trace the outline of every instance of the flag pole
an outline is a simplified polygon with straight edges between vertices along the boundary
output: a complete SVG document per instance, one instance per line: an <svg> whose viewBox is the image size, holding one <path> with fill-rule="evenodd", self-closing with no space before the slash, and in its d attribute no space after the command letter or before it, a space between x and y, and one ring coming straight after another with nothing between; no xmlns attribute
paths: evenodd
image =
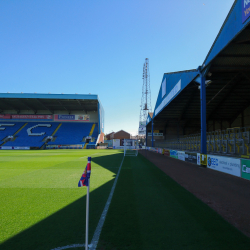
<svg viewBox="0 0 250 250"><path fill-rule="evenodd" d="M85 250L88 250L88 237L89 221L89 195L90 181L91 165L91 157L88 157L87 172L87 185L86 183L87 189L86 206L86 227L85 244Z"/></svg>
<svg viewBox="0 0 250 250"><path fill-rule="evenodd" d="M88 250L88 238L89 220L89 188L90 184L91 166L91 157L88 157L88 162L86 167L82 175L78 184L78 187L82 187L85 186L87 187L86 204L86 223L85 240L85 250Z"/></svg>
<svg viewBox="0 0 250 250"><path fill-rule="evenodd" d="M86 228L85 243L85 250L88 250L88 235L89 219L89 191L90 179L88 180L87 193L86 208Z"/></svg>

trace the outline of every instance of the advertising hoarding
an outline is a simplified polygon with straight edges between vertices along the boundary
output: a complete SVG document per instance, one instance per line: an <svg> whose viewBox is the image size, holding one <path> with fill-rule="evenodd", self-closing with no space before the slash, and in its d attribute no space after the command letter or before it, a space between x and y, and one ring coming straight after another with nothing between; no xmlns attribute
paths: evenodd
<svg viewBox="0 0 250 250"><path fill-rule="evenodd" d="M158 149L156 148L151 147L150 150L150 151L155 152L157 152Z"/></svg>
<svg viewBox="0 0 250 250"><path fill-rule="evenodd" d="M241 0L242 2L242 23L244 23L250 16L250 1L248 0Z"/></svg>
<svg viewBox="0 0 250 250"><path fill-rule="evenodd" d="M12 149L17 150L30 150L30 147L15 147Z"/></svg>
<svg viewBox="0 0 250 250"><path fill-rule="evenodd" d="M178 155L176 150L170 150L170 157L177 159L178 159Z"/></svg>
<svg viewBox="0 0 250 250"><path fill-rule="evenodd" d="M14 148L11 146L2 146L1 149L6 150L12 150Z"/></svg>
<svg viewBox="0 0 250 250"><path fill-rule="evenodd" d="M163 153L163 149L162 148L158 148L158 153L161 154Z"/></svg>
<svg viewBox="0 0 250 250"><path fill-rule="evenodd" d="M179 161L180 160L185 161L185 152L181 151L178 151L177 153Z"/></svg>
<svg viewBox="0 0 250 250"><path fill-rule="evenodd" d="M84 146L81 144L77 144L73 145L46 145L46 149L82 149Z"/></svg>
<svg viewBox="0 0 250 250"><path fill-rule="evenodd" d="M12 117L11 115L12 119L27 119L42 120L53 120L53 115L12 115Z"/></svg>
<svg viewBox="0 0 250 250"><path fill-rule="evenodd" d="M135 140L131 139L126 139L126 146L134 146L135 144ZM121 139L120 146L124 146L124 139Z"/></svg>
<svg viewBox="0 0 250 250"><path fill-rule="evenodd" d="M113 149L117 149L119 147L124 145L119 145L121 144L120 139L113 139Z"/></svg>
<svg viewBox="0 0 250 250"><path fill-rule="evenodd" d="M195 164L196 164L200 165L201 164L198 164L197 155L197 153L195 153L185 152L185 161L188 162Z"/></svg>
<svg viewBox="0 0 250 250"><path fill-rule="evenodd" d="M197 165L201 165L201 162L200 153L197 153Z"/></svg>
<svg viewBox="0 0 250 250"><path fill-rule="evenodd" d="M241 177L245 179L250 180L250 160L248 160L242 159L241 162Z"/></svg>
<svg viewBox="0 0 250 250"><path fill-rule="evenodd" d="M159 136L163 137L163 133L154 133L153 135L155 136ZM148 133L148 136L152 136L152 134L153 133Z"/></svg>
<svg viewBox="0 0 250 250"><path fill-rule="evenodd" d="M10 114L6 114L4 115L0 115L0 119L11 119L11 115Z"/></svg>
<svg viewBox="0 0 250 250"><path fill-rule="evenodd" d="M90 121L90 116L88 115L60 115L56 114L55 116L54 114L54 120L57 121L74 121L83 122Z"/></svg>
<svg viewBox="0 0 250 250"><path fill-rule="evenodd" d="M170 158L170 150L166 149L164 149L164 154L165 156L169 156Z"/></svg>
<svg viewBox="0 0 250 250"><path fill-rule="evenodd" d="M5 150L28 150L31 148L29 147L17 147L7 146L3 146L1 147L0 148L0 149Z"/></svg>
<svg viewBox="0 0 250 250"><path fill-rule="evenodd" d="M140 121L139 124L139 131L138 129L139 134L146 134L146 121Z"/></svg>
<svg viewBox="0 0 250 250"><path fill-rule="evenodd" d="M240 159L233 158L229 157L218 156L212 155L207 155L207 167L218 171L230 174L236 176L240 177L241 175L241 163Z"/></svg>

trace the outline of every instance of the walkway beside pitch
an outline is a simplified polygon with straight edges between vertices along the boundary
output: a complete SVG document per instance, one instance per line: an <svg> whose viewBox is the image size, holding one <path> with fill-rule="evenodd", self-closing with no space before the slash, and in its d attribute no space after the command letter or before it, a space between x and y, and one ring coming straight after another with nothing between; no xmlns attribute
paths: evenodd
<svg viewBox="0 0 250 250"><path fill-rule="evenodd" d="M149 151L142 150L140 153L183 187L189 191L221 215L225 219L249 237L250 237L250 193L250 181L230 175L195 165L194 164L185 162Z"/></svg>

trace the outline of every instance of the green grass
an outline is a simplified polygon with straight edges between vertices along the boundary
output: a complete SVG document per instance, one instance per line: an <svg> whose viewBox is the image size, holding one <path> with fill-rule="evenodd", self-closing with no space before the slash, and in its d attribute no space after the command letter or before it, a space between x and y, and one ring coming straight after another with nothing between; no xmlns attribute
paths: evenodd
<svg viewBox="0 0 250 250"><path fill-rule="evenodd" d="M90 189L90 207L91 211L90 218L90 240L93 234L111 189L116 174L122 160L123 154L116 150L48 150L44 151L0 151L0 244L0 249L50 249L71 244L84 243L85 225L85 211L86 187L78 188L77 185L79 180L87 163L87 156L92 156L92 171Z"/></svg>
<svg viewBox="0 0 250 250"><path fill-rule="evenodd" d="M89 242L91 240L112 187L116 175L123 157L123 152L118 150L47 150L43 151L0 151L0 250L48 250L62 246L84 243L85 225L85 211L86 189L76 187L87 162L87 156L92 156L92 171L90 189L90 215ZM98 250L167 249L191 249L195 250L214 249L249 249L250 239L229 224L215 212L179 185L142 156L125 158L114 194L100 238Z"/></svg>
<svg viewBox="0 0 250 250"><path fill-rule="evenodd" d="M219 215L174 181L142 156L138 154L138 157L126 157L122 168L113 198L104 226L100 239L98 249L110 249L115 250L126 249L141 249L145 250L160 249L191 249L195 250L214 249L250 249L250 239L245 236L219 216Z"/></svg>

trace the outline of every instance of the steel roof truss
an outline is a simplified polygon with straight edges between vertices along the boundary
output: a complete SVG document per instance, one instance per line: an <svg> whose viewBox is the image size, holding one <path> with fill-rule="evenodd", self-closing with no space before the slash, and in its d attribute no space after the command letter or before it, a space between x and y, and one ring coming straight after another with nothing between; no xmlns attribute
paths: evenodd
<svg viewBox="0 0 250 250"><path fill-rule="evenodd" d="M9 107L17 112L18 115L20 112L20 110L15 107L4 100L2 98L0 101L1 102L5 105L9 106Z"/></svg>
<svg viewBox="0 0 250 250"><path fill-rule="evenodd" d="M192 103L193 103L195 94L196 94L196 89L194 89L189 98L188 101L185 106L180 116L179 121L182 120L184 115ZM197 89L197 86L196 87Z"/></svg>
<svg viewBox="0 0 250 250"><path fill-rule="evenodd" d="M218 111L219 107L223 106L222 105L232 93L234 91L234 87L236 86L239 81L235 81L233 85L230 88L227 93L224 97L215 107L210 113L210 114L207 119L208 120L210 120L212 116L213 115L219 112L215 112ZM230 81L228 82L231 82L234 78L235 80L236 76ZM218 94L220 91L217 93ZM213 100L212 98L211 101Z"/></svg>
<svg viewBox="0 0 250 250"><path fill-rule="evenodd" d="M83 110L87 115L87 112L78 99L77 101L79 105Z"/></svg>
<svg viewBox="0 0 250 250"><path fill-rule="evenodd" d="M19 100L20 102L21 103L28 108L28 109L33 111L35 115L37 112L37 110L36 110L30 106L23 100Z"/></svg>
<svg viewBox="0 0 250 250"><path fill-rule="evenodd" d="M62 104L61 101L57 100L58 103L70 114L71 114L71 111L66 108L65 105Z"/></svg>
<svg viewBox="0 0 250 250"><path fill-rule="evenodd" d="M41 100L37 99L35 100L47 110L50 112L52 113L50 114L54 114L54 111L50 109L44 104L43 104Z"/></svg>
<svg viewBox="0 0 250 250"><path fill-rule="evenodd" d="M234 81L232 80L235 80L239 74L235 75L230 81L229 80L227 84L222 87L223 88L219 90L212 98L213 99L209 99L211 100L207 102L207 107L222 91L232 82ZM235 86L235 82L232 86L233 88Z"/></svg>
<svg viewBox="0 0 250 250"><path fill-rule="evenodd" d="M238 109L234 116L231 118L230 123L233 123L235 120L242 112L243 111L250 106L250 101L247 101L243 108L242 107Z"/></svg>

